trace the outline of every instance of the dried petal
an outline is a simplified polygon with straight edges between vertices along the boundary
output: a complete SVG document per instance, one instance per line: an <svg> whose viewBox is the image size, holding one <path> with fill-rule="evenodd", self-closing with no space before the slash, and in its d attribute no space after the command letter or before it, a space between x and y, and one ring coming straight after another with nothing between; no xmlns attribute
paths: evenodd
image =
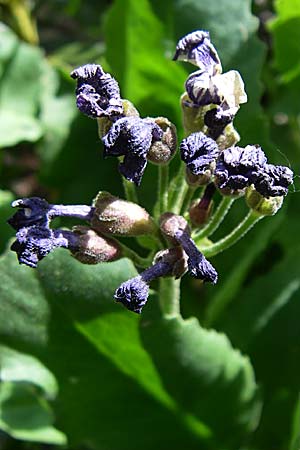
<svg viewBox="0 0 300 450"><path fill-rule="evenodd" d="M259 193L265 197L272 197L285 196L288 192L288 187L293 181L293 173L288 167L284 166L278 166L270 164L266 164L263 170L258 176L254 183L256 189Z"/></svg>
<svg viewBox="0 0 300 450"><path fill-rule="evenodd" d="M267 160L265 154L259 146L249 145L244 148L238 147L231 147L220 153L216 167L215 173L217 186L222 189L226 188L234 190L238 190L243 189L253 183L257 178L266 164Z"/></svg>
<svg viewBox="0 0 300 450"><path fill-rule="evenodd" d="M116 301L122 303L127 309L139 314L141 313L142 309L146 303L148 299L149 291L149 287L147 283L140 277L142 276L138 276L121 284L119 288L115 292L114 297Z"/></svg>
<svg viewBox="0 0 300 450"><path fill-rule="evenodd" d="M208 137L202 132L196 132L198 133L193 133L182 141L180 145L181 158L187 165L187 167L192 174L197 175L208 175L208 179L209 179L214 168L219 152L218 146L214 140Z"/></svg>
<svg viewBox="0 0 300 450"><path fill-rule="evenodd" d="M210 40L209 32L201 30L199 30L188 34L179 40L176 48L176 52L172 60L181 60L189 62L197 66L202 70L207 72L212 75L222 71L220 60L216 50Z"/></svg>
<svg viewBox="0 0 300 450"><path fill-rule="evenodd" d="M71 73L71 77L77 80L76 97L77 95L77 106L80 111L91 118L108 117L110 118L122 115L123 111L123 107L120 95L119 85L115 79L110 74L105 73L100 65L92 64L87 64L76 69Z"/></svg>
<svg viewBox="0 0 300 450"><path fill-rule="evenodd" d="M143 119L136 117L125 117L116 121L112 126L107 134L102 139L104 146L104 156L120 156L124 155L124 160L119 166L120 173L127 179L139 185L147 163L147 156L152 144L163 138L163 131L152 119Z"/></svg>

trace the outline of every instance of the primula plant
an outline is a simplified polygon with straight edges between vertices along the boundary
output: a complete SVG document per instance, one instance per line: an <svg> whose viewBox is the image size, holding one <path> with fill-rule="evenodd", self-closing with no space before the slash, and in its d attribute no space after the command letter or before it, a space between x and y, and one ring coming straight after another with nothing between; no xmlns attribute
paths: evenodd
<svg viewBox="0 0 300 450"><path fill-rule="evenodd" d="M274 215L279 210L293 180L293 173L288 167L270 164L262 148L256 143L241 147L237 145L240 137L232 124L241 104L248 102L241 75L235 70L223 73L220 59L207 31L198 30L190 33L179 40L173 60L187 61L199 69L189 75L180 101L186 137L178 144L176 125L163 116L142 118L130 100L122 99L117 81L99 65L87 64L72 71L71 77L77 81L76 94L77 107L84 114L97 121L99 134L103 144L103 157L115 157L119 158L118 171L123 178L126 201L108 192L100 191L91 205L53 205L38 197L18 199L12 203L18 210L8 222L16 231L16 240L10 248L17 253L19 262L33 268L56 247L67 248L83 264L107 262L126 256L141 270L139 275L121 284L115 292L114 299L135 313L141 313L148 299L150 283L159 278L158 298L163 315L180 315L180 279L186 273L202 282L218 283L218 272L208 259L231 246L246 234L262 217ZM151 214L138 204L138 191L148 162L157 165L158 184L155 206ZM246 202L249 211L245 218L228 234L217 241L212 239L234 201L241 199ZM51 227L51 221L56 217L72 217L84 222L70 229L56 229ZM134 237L149 250L148 256L144 257L118 240L118 237ZM173 178L169 179L169 164L178 151L182 161ZM215 206L214 197L217 190L221 195L221 199Z"/></svg>
<svg viewBox="0 0 300 450"><path fill-rule="evenodd" d="M299 210L300 100L300 0L166 0L53 1L0 0L0 237L0 450L38 450L42 448L79 450L300 450L300 279Z"/></svg>

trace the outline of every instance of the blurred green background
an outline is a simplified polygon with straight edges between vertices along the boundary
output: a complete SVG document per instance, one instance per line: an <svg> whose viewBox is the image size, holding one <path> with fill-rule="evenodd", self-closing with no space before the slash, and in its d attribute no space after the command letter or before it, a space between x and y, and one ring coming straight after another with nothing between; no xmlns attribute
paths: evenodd
<svg viewBox="0 0 300 450"><path fill-rule="evenodd" d="M68 0L30 1L0 0L0 229L0 431L0 450L64 448L75 450L202 449L217 450L298 450L300 446L300 289L299 192L300 148L300 0L164 0ZM143 116L166 116L176 124L182 137L179 100L187 74L193 70L188 64L171 62L177 39L196 29L208 29L226 70L237 69L242 73L249 100L238 113L235 124L241 136L241 145L260 143L272 163L291 166L295 173L295 182L278 215L263 220L237 245L212 260L219 273L218 286L203 286L188 277L183 278L182 311L185 322L161 320L154 295L141 318L112 302L113 292L120 283L136 273L132 263L126 259L94 267L83 266L62 250L55 251L34 270L18 265L15 254L7 250L14 231L5 222L13 212L10 203L15 198L38 195L57 203L90 203L100 189L122 196L122 187L115 158L103 161L96 123L75 110L74 82L68 74L77 66L92 62L99 63L119 81L122 97L132 101ZM140 203L149 210L153 205L157 169L149 164L139 191ZM217 236L225 235L245 215L246 207L241 199L234 206ZM176 158L171 167L176 170Z"/></svg>

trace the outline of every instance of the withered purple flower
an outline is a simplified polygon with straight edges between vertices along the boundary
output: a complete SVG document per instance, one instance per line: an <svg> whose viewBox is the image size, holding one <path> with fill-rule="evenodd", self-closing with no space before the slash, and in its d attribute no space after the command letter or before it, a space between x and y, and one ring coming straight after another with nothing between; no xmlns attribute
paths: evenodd
<svg viewBox="0 0 300 450"><path fill-rule="evenodd" d="M255 189L262 195L265 197L269 197L285 196L288 192L288 187L293 181L293 173L288 167L284 166L278 166L271 164L266 164L263 169L254 182Z"/></svg>
<svg viewBox="0 0 300 450"><path fill-rule="evenodd" d="M209 73L205 72L198 71L191 74L187 79L185 83L185 88L188 95L193 104L187 103L187 106L198 107L207 105L214 104L218 105L222 103L223 98L222 94L218 91L217 87L212 83L212 78Z"/></svg>
<svg viewBox="0 0 300 450"><path fill-rule="evenodd" d="M233 121L234 115L230 109L224 111L221 107L217 107L210 110L205 114L204 119L204 124L208 127L209 135L212 139L216 140L220 136L227 125Z"/></svg>
<svg viewBox="0 0 300 450"><path fill-rule="evenodd" d="M61 216L79 218L85 220L90 220L93 210L91 207L84 205L51 205L43 199L36 197L26 198L17 200L12 203L12 207L18 207L19 209L7 222L17 231L16 236L16 240L12 245L11 249L16 252L20 263L25 264L31 267L36 267L38 262L48 254L55 248L59 247L68 248L73 251L76 248L78 239L73 232L65 230L54 230L50 228L50 223L53 218Z"/></svg>
<svg viewBox="0 0 300 450"><path fill-rule="evenodd" d="M84 114L92 118L107 117L112 119L121 116L123 113L123 107L118 83L110 74L105 73L100 65L92 64L86 64L86 65L79 67L71 72L71 77L77 80L76 99L78 109Z"/></svg>
<svg viewBox="0 0 300 450"><path fill-rule="evenodd" d="M188 34L178 41L176 48L176 52L172 60L181 60L189 62L197 66L202 70L207 72L212 75L218 72L221 72L221 63L216 50L211 42L209 32L207 31L199 30Z"/></svg>
<svg viewBox="0 0 300 450"><path fill-rule="evenodd" d="M219 74L212 76L206 72L198 71L190 75L186 81L185 86L188 96L193 103L186 101L186 106L197 108L212 104L219 105L224 110L230 109L232 114L236 114L241 104L247 102L247 96L244 88L244 84L239 72L232 70L223 74Z"/></svg>
<svg viewBox="0 0 300 450"><path fill-rule="evenodd" d="M211 172L214 168L219 152L218 146L214 140L208 137L202 132L197 132L191 134L181 142L180 147L181 158L186 164L191 173L195 175L203 175L207 172Z"/></svg>
<svg viewBox="0 0 300 450"><path fill-rule="evenodd" d="M146 303L148 299L149 291L149 283L155 279L162 276L171 275L173 269L172 265L164 261L160 260L136 277L129 280L121 284L119 288L115 292L114 297L117 302L121 302L126 308L136 313L141 313L142 309Z"/></svg>
<svg viewBox="0 0 300 450"><path fill-rule="evenodd" d="M127 179L139 186L147 164L147 155L153 143L162 139L163 133L162 129L151 119L143 119L136 117L125 117L116 121L112 126L109 131L102 139L104 146L104 156L125 156L119 167L120 173Z"/></svg>
<svg viewBox="0 0 300 450"><path fill-rule="evenodd" d="M72 249L76 248L77 239L72 232L65 230L53 230L44 226L35 225L21 228L16 234L16 241L12 244L11 249L17 253L18 259L20 264L24 264L35 269L37 267L37 263L50 253L54 249L59 247Z"/></svg>
<svg viewBox="0 0 300 450"><path fill-rule="evenodd" d="M227 188L234 190L234 191L243 189L255 182L263 171L267 160L265 154L259 146L249 145L244 148L236 146L226 149L220 153L217 163L215 173L215 180L218 187L222 189Z"/></svg>
<svg viewBox="0 0 300 450"><path fill-rule="evenodd" d="M175 239L179 242L188 256L188 271L190 275L205 282L210 282L216 284L218 277L217 271L198 249L196 245L192 239L186 231L182 230L177 230L174 235Z"/></svg>

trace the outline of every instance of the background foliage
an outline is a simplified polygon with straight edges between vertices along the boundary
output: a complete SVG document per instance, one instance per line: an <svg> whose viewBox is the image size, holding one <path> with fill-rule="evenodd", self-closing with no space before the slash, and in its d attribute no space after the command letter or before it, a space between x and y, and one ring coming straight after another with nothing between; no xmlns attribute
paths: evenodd
<svg viewBox="0 0 300 450"><path fill-rule="evenodd" d="M39 195L58 203L90 203L99 189L122 195L120 180L116 173L116 161L108 159L103 163L95 122L77 113L74 98L74 84L68 74L73 68L88 62L100 63L118 79L123 97L133 101L143 116L165 115L180 127L181 120L178 102L189 67L171 61L176 40L194 29L208 29L226 70L233 68L240 71L244 79L249 100L241 109L235 122L242 138L241 145L260 143L274 164L290 164L297 175L300 168L300 25L300 0L255 1L245 0L186 0L43 1L1 0L0 93L0 189L1 247L0 273L0 448L6 450L48 448L130 450L159 448L191 449L297 450L300 445L300 326L300 245L298 237L298 180L277 217L264 219L243 241L212 261L220 274L218 286L204 288L187 277L183 282L182 311L184 319L161 319L154 295L141 318L112 302L113 292L120 283L137 272L127 259L94 267L84 266L59 249L42 261L37 270L18 266L15 255L7 250L12 233L5 221L11 214L10 201L21 196ZM152 206L156 172L153 166L146 171L140 191L141 202L147 209ZM244 213L242 202L237 202L223 227L230 229Z"/></svg>

